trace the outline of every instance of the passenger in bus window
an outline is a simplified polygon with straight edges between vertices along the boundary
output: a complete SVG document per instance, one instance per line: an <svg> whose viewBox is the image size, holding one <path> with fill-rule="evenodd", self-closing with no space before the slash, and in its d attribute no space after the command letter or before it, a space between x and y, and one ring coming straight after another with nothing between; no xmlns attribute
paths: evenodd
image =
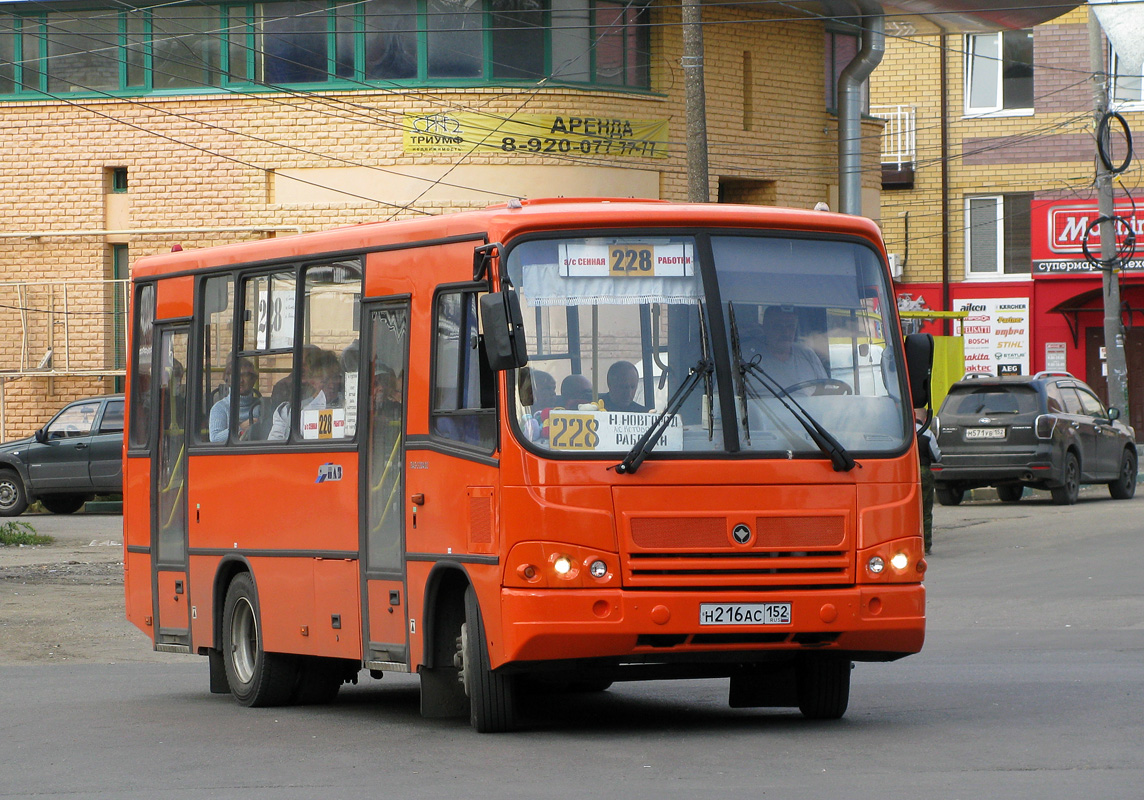
<svg viewBox="0 0 1144 800"><path fill-rule="evenodd" d="M634 364L625 360L618 360L611 365L606 376L608 391L599 397L604 403L604 409L608 411L635 413L646 413L648 408L634 402L634 396L639 384L639 374Z"/></svg>
<svg viewBox="0 0 1144 800"><path fill-rule="evenodd" d="M304 354L303 361L301 408L306 409L323 409L340 406L343 375L338 357L331 351L319 350L309 357ZM288 438L291 424L291 402L285 401L275 408L273 415L273 422L268 436L268 440L284 440Z"/></svg>
<svg viewBox="0 0 1144 800"><path fill-rule="evenodd" d="M556 390L556 379L546 371L530 368L533 397L532 407L535 409L552 408L560 403L560 398Z"/></svg>
<svg viewBox="0 0 1144 800"><path fill-rule="evenodd" d="M767 376L785 389L809 381L827 379L827 374L821 360L813 350L797 341L798 337L798 316L792 306L771 306L765 309L760 335L752 336L753 331L748 330L742 346L744 358L757 364Z"/></svg>
<svg viewBox="0 0 1144 800"><path fill-rule="evenodd" d="M239 378L237 382L239 414L236 429L237 438L241 440L248 438L252 427L259 422L261 415L261 398L256 388L259 373L252 360L244 357L239 359ZM209 438L211 442L226 442L230 427L230 391L215 402L211 409L209 417ZM229 364L226 369L224 379L227 386L235 385L231 378L231 368Z"/></svg>
<svg viewBox="0 0 1144 800"><path fill-rule="evenodd" d="M591 383L585 375L576 373L565 377L561 383L561 404L563 408L574 410L581 404L593 403L593 393Z"/></svg>

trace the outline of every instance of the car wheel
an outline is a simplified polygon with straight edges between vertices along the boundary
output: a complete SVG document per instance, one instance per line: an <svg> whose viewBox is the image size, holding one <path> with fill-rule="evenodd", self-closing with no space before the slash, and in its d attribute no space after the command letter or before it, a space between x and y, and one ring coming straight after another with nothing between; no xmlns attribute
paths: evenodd
<svg viewBox="0 0 1144 800"><path fill-rule="evenodd" d="M1061 478L1061 485L1051 489L1052 500L1055 505L1070 505L1076 502L1079 494L1080 476L1079 463L1075 454L1071 451L1066 453L1064 467Z"/></svg>
<svg viewBox="0 0 1144 800"><path fill-rule="evenodd" d="M13 470L0 471L0 516L18 516L27 508L28 502L27 494L21 478Z"/></svg>
<svg viewBox="0 0 1144 800"><path fill-rule="evenodd" d="M223 636L224 660L227 682L234 698L245 707L260 707L281 705L290 701L298 681L298 670L295 662L287 655L264 652L256 589L249 573L241 573L232 580L227 592L223 612Z"/></svg>
<svg viewBox="0 0 1144 800"><path fill-rule="evenodd" d="M935 492L936 498L941 505L946 506L956 506L962 502L964 495L964 491L962 488L948 484L939 483L935 487Z"/></svg>
<svg viewBox="0 0 1144 800"><path fill-rule="evenodd" d="M1135 492L1137 476L1137 456L1130 450L1126 449L1122 456L1118 480L1108 483L1111 497L1115 499L1129 499L1133 497Z"/></svg>
<svg viewBox="0 0 1144 800"><path fill-rule="evenodd" d="M78 511L88 500L88 496L80 494L54 494L42 496L38 498L46 510L53 514L72 514Z"/></svg>
<svg viewBox="0 0 1144 800"><path fill-rule="evenodd" d="M797 692L798 706L805 718L818 720L839 719L844 715L848 705L852 664L849 660L833 654L808 656L800 662L797 674Z"/></svg>
<svg viewBox="0 0 1144 800"><path fill-rule="evenodd" d="M997 493L1001 501L1009 503L1018 502L1023 495L1024 490L1024 486L1019 484L1006 484L996 487Z"/></svg>

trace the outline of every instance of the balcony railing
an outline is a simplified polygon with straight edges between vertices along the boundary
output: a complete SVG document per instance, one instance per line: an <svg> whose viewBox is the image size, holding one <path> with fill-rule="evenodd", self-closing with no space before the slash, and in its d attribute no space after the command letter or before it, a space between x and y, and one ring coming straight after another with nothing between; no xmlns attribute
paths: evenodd
<svg viewBox="0 0 1144 800"><path fill-rule="evenodd" d="M893 164L899 167L916 162L916 110L914 106L900 105L870 106L870 115L884 119L886 123L882 137L881 164Z"/></svg>
<svg viewBox="0 0 1144 800"><path fill-rule="evenodd" d="M128 295L128 280L43 280L39 281L0 281L0 377L29 376L121 376L125 374Z"/></svg>

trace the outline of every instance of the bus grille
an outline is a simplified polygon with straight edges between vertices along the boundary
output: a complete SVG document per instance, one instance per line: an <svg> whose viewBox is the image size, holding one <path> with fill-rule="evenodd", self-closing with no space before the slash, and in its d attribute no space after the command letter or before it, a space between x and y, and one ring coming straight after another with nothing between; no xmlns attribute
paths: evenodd
<svg viewBox="0 0 1144 800"><path fill-rule="evenodd" d="M624 585L636 588L759 588L815 584L848 584L853 582L853 556L848 538L847 516L842 514L756 516L750 542L737 544L731 532L737 522L720 516L671 518L631 517L624 563Z"/></svg>

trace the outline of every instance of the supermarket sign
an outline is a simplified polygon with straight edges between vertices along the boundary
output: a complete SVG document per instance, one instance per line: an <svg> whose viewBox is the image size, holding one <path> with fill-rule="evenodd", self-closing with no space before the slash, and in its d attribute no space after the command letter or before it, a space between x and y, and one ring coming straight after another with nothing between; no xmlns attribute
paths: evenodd
<svg viewBox="0 0 1144 800"><path fill-rule="evenodd" d="M1097 200L1079 200L1034 201L1031 205L1031 242L1032 270L1034 275L1052 275L1094 272L1098 269L1086 260L1083 251L1085 234L1091 224L1100 216ZM1136 253L1123 268L1130 270L1144 270L1144 208L1134 208L1130 201L1115 203L1114 213L1130 224L1137 237ZM1094 228L1089 238L1089 250L1095 255L1100 254L1100 228Z"/></svg>

